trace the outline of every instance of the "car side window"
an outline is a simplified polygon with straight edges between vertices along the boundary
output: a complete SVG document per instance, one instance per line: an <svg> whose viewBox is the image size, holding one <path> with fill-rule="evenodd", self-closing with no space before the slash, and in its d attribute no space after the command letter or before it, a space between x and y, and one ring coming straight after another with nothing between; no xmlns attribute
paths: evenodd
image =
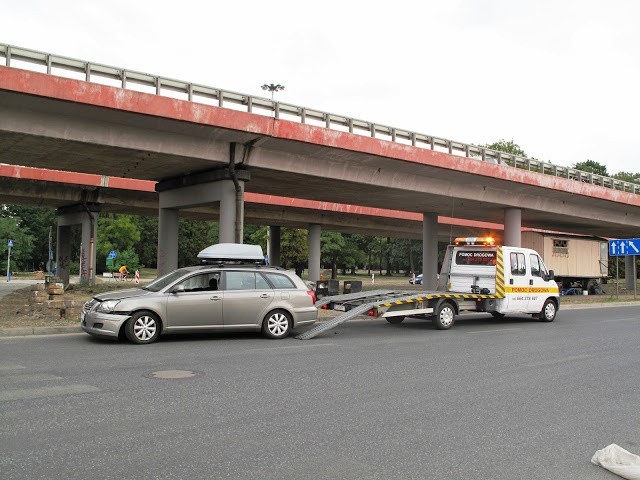
<svg viewBox="0 0 640 480"><path fill-rule="evenodd" d="M540 267L539 258L538 256L534 254L530 254L531 275L536 276L542 277L541 276L541 271Z"/></svg>
<svg viewBox="0 0 640 480"><path fill-rule="evenodd" d="M274 273L265 273L266 276L275 289L287 289L296 288L295 284L291 280L290 278L285 275Z"/></svg>
<svg viewBox="0 0 640 480"><path fill-rule="evenodd" d="M184 286L184 292L193 292L217 290L219 282L220 274L219 272L209 272L207 273L199 274L189 277L179 284Z"/></svg>
<svg viewBox="0 0 640 480"><path fill-rule="evenodd" d="M526 275L525 255L522 253L511 252L510 256L510 260L511 270L512 275Z"/></svg>
<svg viewBox="0 0 640 480"><path fill-rule="evenodd" d="M227 271L225 275L226 275L226 290L252 290L256 288L256 280L254 272L240 271Z"/></svg>
<svg viewBox="0 0 640 480"><path fill-rule="evenodd" d="M257 289L262 289L260 290L266 289L270 289L272 288L264 277L260 274L256 274L256 285Z"/></svg>

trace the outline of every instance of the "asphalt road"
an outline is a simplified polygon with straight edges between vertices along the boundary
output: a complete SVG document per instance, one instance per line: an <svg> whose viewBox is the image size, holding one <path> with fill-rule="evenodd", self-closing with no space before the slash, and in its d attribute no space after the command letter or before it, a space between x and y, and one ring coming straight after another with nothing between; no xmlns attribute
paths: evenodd
<svg viewBox="0 0 640 480"><path fill-rule="evenodd" d="M83 334L0 339L0 477L4 479L168 478L291 479L612 479L619 478L588 462L595 451L613 443L640 454L640 318L637 307L562 310L553 324L540 323L525 317L497 320L485 315L459 321L451 331L437 331L427 322L409 319L400 325L389 325L383 320L356 321L313 340L270 341L253 334L163 337L156 344L141 346L97 340ZM154 379L153 372L170 370L195 372L194 378Z"/></svg>

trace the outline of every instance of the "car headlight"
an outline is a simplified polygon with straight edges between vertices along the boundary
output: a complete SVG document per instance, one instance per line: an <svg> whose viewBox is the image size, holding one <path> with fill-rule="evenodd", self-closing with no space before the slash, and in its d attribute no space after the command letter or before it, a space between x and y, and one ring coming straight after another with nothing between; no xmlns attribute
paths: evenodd
<svg viewBox="0 0 640 480"><path fill-rule="evenodd" d="M113 313L117 304L121 301L118 300L108 300L110 301L105 301L101 303L97 306L96 311L102 313Z"/></svg>

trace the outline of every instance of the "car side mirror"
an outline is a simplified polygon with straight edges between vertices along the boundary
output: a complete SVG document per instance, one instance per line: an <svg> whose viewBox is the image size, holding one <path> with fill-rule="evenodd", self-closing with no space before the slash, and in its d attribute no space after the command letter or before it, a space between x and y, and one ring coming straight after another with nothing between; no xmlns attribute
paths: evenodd
<svg viewBox="0 0 640 480"><path fill-rule="evenodd" d="M184 285L177 285L172 291L173 294L182 293L186 290L185 289Z"/></svg>

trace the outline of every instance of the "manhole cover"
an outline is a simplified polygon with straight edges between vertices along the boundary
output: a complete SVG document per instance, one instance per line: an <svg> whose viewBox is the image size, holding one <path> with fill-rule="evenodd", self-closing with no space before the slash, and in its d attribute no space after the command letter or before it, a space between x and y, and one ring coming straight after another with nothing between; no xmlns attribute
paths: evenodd
<svg viewBox="0 0 640 480"><path fill-rule="evenodd" d="M198 374L196 372L188 370L163 370L159 371L151 372L148 376L155 379L180 379L193 378Z"/></svg>

